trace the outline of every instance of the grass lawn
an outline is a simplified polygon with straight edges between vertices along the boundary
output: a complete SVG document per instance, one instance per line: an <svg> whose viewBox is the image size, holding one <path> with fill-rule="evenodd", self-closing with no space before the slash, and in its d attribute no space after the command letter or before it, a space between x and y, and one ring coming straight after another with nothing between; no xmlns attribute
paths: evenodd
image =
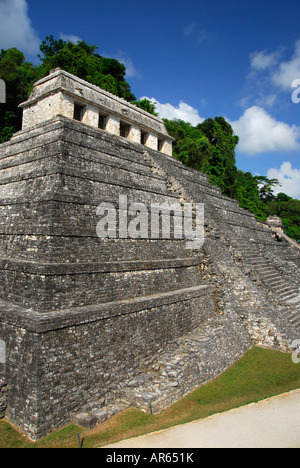
<svg viewBox="0 0 300 468"><path fill-rule="evenodd" d="M200 419L241 406L262 400L269 397L300 388L300 365L292 362L291 355L276 351L259 348L252 348L243 357L222 375L210 382L200 387L158 415L151 415L132 408L123 412L101 425L97 426L92 430L86 430L73 425L68 426L35 443L30 441L16 430L4 420L0 421L0 448L78 448L78 433L84 439L83 448L90 448L103 446L120 440L137 436Z"/></svg>

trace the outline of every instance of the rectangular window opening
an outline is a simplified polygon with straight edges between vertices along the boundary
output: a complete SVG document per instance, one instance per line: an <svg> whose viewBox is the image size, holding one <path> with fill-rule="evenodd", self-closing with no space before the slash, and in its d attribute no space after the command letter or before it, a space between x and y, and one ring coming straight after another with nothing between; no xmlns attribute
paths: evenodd
<svg viewBox="0 0 300 468"><path fill-rule="evenodd" d="M160 140L159 138L158 143L158 151L162 152L164 145L164 140Z"/></svg>
<svg viewBox="0 0 300 468"><path fill-rule="evenodd" d="M146 145L147 139L148 137L148 133L144 132L141 132L141 143L142 145Z"/></svg>
<svg viewBox="0 0 300 468"><path fill-rule="evenodd" d="M130 125L121 122L120 125L120 136L124 137L125 138L129 138L130 130L131 129Z"/></svg>
<svg viewBox="0 0 300 468"><path fill-rule="evenodd" d="M85 110L85 106L79 105L81 104L74 103L74 117L73 115L74 120L80 121L80 123L83 119L84 114Z"/></svg>
<svg viewBox="0 0 300 468"><path fill-rule="evenodd" d="M108 117L107 115L100 113L99 112L99 117L98 128L103 130L107 129L106 128Z"/></svg>

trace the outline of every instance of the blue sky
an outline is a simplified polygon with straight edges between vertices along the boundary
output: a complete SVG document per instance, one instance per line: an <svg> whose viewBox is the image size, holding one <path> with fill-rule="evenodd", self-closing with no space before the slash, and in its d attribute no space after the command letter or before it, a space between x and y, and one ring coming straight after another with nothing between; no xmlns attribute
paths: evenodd
<svg viewBox="0 0 300 468"><path fill-rule="evenodd" d="M0 48L17 47L24 52L28 60L34 61L39 50L39 43L49 34L75 42L79 39L98 46L100 55L117 58L127 66L127 80L137 98L145 97L155 100L161 117L185 119L195 125L203 119L222 115L231 123L240 140L237 150L237 166L242 170L278 178L283 186L279 189L300 200L300 102L300 42L300 0L259 0L215 0L211 2L199 0L145 0L141 1L129 0L88 0L84 2L73 0L0 0Z"/></svg>

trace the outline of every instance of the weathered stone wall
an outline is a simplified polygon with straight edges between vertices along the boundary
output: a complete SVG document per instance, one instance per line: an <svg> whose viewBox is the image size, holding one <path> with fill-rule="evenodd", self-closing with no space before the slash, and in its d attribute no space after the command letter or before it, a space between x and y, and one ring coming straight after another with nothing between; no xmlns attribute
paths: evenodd
<svg viewBox="0 0 300 468"><path fill-rule="evenodd" d="M8 410L6 414L9 419L24 429L31 438L36 439L71 420L72 415L80 410L92 410L102 399L108 403L119 396L129 377L131 380L145 369L145 361L153 356L169 342L198 327L201 323L215 312L215 305L211 287L200 286L184 291L112 304L74 309L67 314L63 313L41 314L11 307L8 318L5 304L1 304L1 318L0 337L7 337L6 380L9 384Z"/></svg>

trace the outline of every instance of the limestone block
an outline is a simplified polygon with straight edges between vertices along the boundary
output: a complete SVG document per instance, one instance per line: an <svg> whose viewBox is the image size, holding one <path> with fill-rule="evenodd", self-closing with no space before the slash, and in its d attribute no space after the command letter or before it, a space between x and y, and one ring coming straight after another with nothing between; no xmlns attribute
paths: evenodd
<svg viewBox="0 0 300 468"><path fill-rule="evenodd" d="M141 132L140 128L136 125L132 125L130 130L129 139L132 141L139 143L141 143Z"/></svg>
<svg viewBox="0 0 300 468"><path fill-rule="evenodd" d="M96 417L88 413L81 413L74 416L74 422L80 426L85 428L88 429L92 429L96 424Z"/></svg>
<svg viewBox="0 0 300 468"><path fill-rule="evenodd" d="M107 420L109 416L107 412L104 409L98 408L91 411L92 415L96 420L98 424L101 423L102 423Z"/></svg>
<svg viewBox="0 0 300 468"><path fill-rule="evenodd" d="M112 115L108 117L106 127L106 131L113 134L118 135L120 134L120 118Z"/></svg>
<svg viewBox="0 0 300 468"><path fill-rule="evenodd" d="M99 118L99 111L97 107L91 105L87 105L85 108L85 113L84 111L82 122L93 127L98 128Z"/></svg>
<svg viewBox="0 0 300 468"><path fill-rule="evenodd" d="M151 132L149 132L148 136L145 143L145 146L150 148L154 150L157 150L158 148L158 139L157 135Z"/></svg>
<svg viewBox="0 0 300 468"><path fill-rule="evenodd" d="M166 140L164 141L164 145L162 151L162 152L170 156L172 156L172 141L168 140Z"/></svg>

